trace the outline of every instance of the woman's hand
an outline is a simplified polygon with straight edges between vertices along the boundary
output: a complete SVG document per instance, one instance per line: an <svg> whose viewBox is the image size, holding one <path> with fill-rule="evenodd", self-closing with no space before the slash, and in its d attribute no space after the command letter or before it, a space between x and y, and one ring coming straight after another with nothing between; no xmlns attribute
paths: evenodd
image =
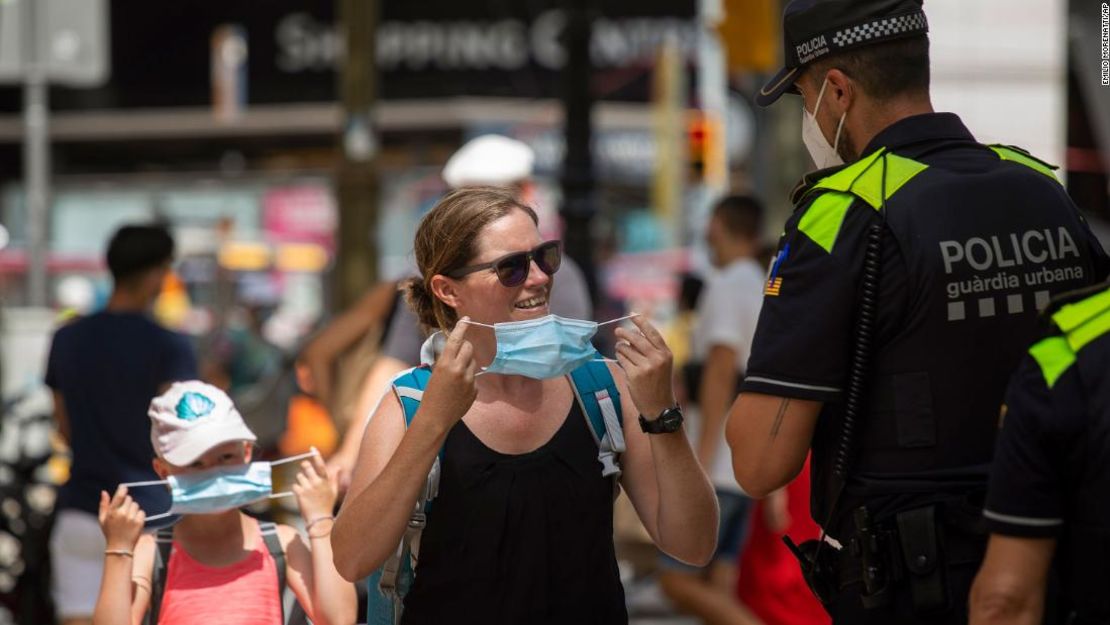
<svg viewBox="0 0 1110 625"><path fill-rule="evenodd" d="M638 331L618 327L614 333L618 340L616 347L617 359L628 377L629 389L635 404L645 418L652 419L657 418L663 411L676 405L672 384L672 355L663 338L656 328L642 316L637 315L631 319Z"/></svg>
<svg viewBox="0 0 1110 625"><path fill-rule="evenodd" d="M338 473L329 471L318 453L311 458L302 461L300 465L301 469L292 488L303 518L307 524L322 517L328 517L333 514L335 503L338 496Z"/></svg>
<svg viewBox="0 0 1110 625"><path fill-rule="evenodd" d="M127 487L119 486L114 494L110 499L106 491L101 491L98 514L98 519L106 540L106 549L133 551L143 529L145 521L145 514L135 501L127 493Z"/></svg>
<svg viewBox="0 0 1110 625"><path fill-rule="evenodd" d="M469 324L461 322L468 319L464 317L449 334L442 352L435 361L430 379L421 403L421 412L439 419L445 431L449 429L462 419L475 401L477 394L475 379L477 367L473 354L473 345L464 338Z"/></svg>

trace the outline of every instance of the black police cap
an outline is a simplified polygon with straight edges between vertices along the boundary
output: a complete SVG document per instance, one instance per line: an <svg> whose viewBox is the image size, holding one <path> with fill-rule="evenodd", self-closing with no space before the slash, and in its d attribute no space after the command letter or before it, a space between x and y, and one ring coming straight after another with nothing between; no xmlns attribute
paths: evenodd
<svg viewBox="0 0 1110 625"><path fill-rule="evenodd" d="M794 0L785 7L783 18L784 66L759 92L755 101L761 106L768 106L788 91L796 93L795 82L805 66L830 54L900 38L923 34L929 30L922 6L924 0Z"/></svg>

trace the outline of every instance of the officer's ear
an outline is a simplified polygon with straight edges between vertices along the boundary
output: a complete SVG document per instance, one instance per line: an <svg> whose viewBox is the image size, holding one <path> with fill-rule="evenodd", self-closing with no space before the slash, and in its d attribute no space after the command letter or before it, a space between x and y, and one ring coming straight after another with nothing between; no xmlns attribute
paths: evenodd
<svg viewBox="0 0 1110 625"><path fill-rule="evenodd" d="M825 77L828 82L826 93L827 101L836 103L835 110L837 117L851 108L858 94L855 83L849 76L839 69L834 68L829 70Z"/></svg>

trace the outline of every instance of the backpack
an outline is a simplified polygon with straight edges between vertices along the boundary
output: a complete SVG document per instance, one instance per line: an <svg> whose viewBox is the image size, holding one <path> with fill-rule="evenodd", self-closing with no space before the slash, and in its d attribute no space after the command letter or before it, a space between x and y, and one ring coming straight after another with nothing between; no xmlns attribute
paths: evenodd
<svg viewBox="0 0 1110 625"><path fill-rule="evenodd" d="M303 613L293 594L286 586L286 558L277 531L277 524L259 521L261 535L267 549L274 561L277 572L279 590L281 594L283 623L290 625L296 622L304 622ZM173 531L172 527L158 529L155 536L156 546L152 578L150 606L144 624L157 625L164 595L168 568L173 540Z"/></svg>
<svg viewBox="0 0 1110 625"><path fill-rule="evenodd" d="M441 449L430 471L423 491L416 503L408 525L395 552L367 578L368 594L367 625L397 625L400 621L405 596L411 588L415 577L415 562L418 557L420 535L426 523L428 510L438 491L443 454ZM614 477L614 493L618 487L616 479L621 475L619 455L625 451L620 394L608 366L603 361L590 361L571 372L572 388L598 448L598 457L603 477ZM412 423L431 375L431 367L421 366L399 373L392 382L392 387L403 408L406 429Z"/></svg>

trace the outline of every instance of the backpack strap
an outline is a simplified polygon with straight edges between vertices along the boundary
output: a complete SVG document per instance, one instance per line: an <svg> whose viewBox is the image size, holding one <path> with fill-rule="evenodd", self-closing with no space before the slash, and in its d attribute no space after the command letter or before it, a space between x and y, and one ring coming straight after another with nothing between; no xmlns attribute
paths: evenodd
<svg viewBox="0 0 1110 625"><path fill-rule="evenodd" d="M148 625L155 625L158 621L166 583L168 568L173 542L173 527L166 527L157 530L155 534L155 543L156 547L152 572L150 607L144 622Z"/></svg>
<svg viewBox="0 0 1110 625"><path fill-rule="evenodd" d="M283 623L287 623L288 618L292 611L292 602L294 598L292 593L286 593L286 557L277 532L277 525L272 522L258 522L262 538L269 553L274 560L278 579L279 593L281 599Z"/></svg>
<svg viewBox="0 0 1110 625"><path fill-rule="evenodd" d="M431 367L426 365L407 370L397 375L392 382L392 388L402 406L406 429L410 426L420 406L424 391L431 377ZM425 504L429 505L438 492L439 471L443 458L443 449L441 448L434 464L429 474L429 480L425 490Z"/></svg>
<svg viewBox="0 0 1110 625"><path fill-rule="evenodd" d="M602 466L602 475L606 477L622 475L618 456L626 450L624 435L620 395L608 365L600 360L589 361L571 372L572 387L599 449L598 459Z"/></svg>
<svg viewBox="0 0 1110 625"><path fill-rule="evenodd" d="M368 578L368 623L399 623L404 598L414 580L413 558L418 556L419 540L426 523L431 501L437 494L443 455L441 448L428 475L423 492L417 499L408 524L396 549L377 571ZM400 373L392 380L392 389L402 406L406 429L410 426L418 410L431 375L431 367L421 366ZM381 606L379 599L387 604Z"/></svg>

